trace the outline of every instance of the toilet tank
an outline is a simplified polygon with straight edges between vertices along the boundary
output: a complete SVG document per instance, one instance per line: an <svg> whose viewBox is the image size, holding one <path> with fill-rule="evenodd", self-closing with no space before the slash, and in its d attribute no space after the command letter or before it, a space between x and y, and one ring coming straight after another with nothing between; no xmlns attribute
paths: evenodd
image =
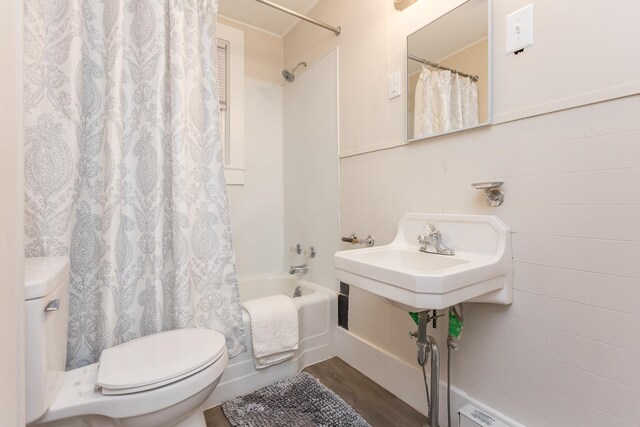
<svg viewBox="0 0 640 427"><path fill-rule="evenodd" d="M62 385L66 362L66 353L69 299L68 289L69 283L69 257L46 257L44 258L26 258L24 269L25 291L25 352L26 390L26 423L34 422L44 414L56 397Z"/></svg>

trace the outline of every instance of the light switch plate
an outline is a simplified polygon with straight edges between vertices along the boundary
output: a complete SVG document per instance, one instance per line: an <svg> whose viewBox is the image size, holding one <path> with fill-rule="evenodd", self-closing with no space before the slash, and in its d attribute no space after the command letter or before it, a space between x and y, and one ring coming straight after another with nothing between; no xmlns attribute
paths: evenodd
<svg viewBox="0 0 640 427"><path fill-rule="evenodd" d="M401 95L401 75L400 71L397 71L389 75L389 99L393 99Z"/></svg>
<svg viewBox="0 0 640 427"><path fill-rule="evenodd" d="M512 53L533 45L533 3L526 6L506 16L506 54Z"/></svg>

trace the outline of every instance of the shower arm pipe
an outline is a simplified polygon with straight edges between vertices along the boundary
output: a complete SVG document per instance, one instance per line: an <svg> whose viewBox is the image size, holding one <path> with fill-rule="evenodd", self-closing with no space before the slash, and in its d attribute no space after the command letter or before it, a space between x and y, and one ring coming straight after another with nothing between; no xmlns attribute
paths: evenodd
<svg viewBox="0 0 640 427"><path fill-rule="evenodd" d="M470 78L472 81L476 82L479 80L479 76L465 73L452 69L430 61L416 56L408 53L408 59L421 63L434 68L451 71L453 73L457 74L461 76Z"/></svg>
<svg viewBox="0 0 640 427"><path fill-rule="evenodd" d="M287 8L267 0L254 0L263 4L298 18L333 32L338 36L341 34L341 26L335 27L314 19L306 16Z"/></svg>
<svg viewBox="0 0 640 427"><path fill-rule="evenodd" d="M305 62L300 62L299 64L295 66L292 70L292 73L296 74L295 73L299 67L300 68L302 66L307 67L307 63Z"/></svg>

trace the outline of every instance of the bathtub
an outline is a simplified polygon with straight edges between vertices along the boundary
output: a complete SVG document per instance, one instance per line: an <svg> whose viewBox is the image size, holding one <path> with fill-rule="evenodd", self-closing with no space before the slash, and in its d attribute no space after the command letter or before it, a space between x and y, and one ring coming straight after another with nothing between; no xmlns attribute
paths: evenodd
<svg viewBox="0 0 640 427"><path fill-rule="evenodd" d="M303 295L292 299L298 310L300 341L298 349L292 358L282 363L258 370L254 366L249 314L243 309L243 320L245 331L247 351L231 359L218 385L209 399L202 405L206 409L218 405L224 401L250 392L280 380L295 375L307 366L329 359L335 355L334 342L334 332L337 322L337 296L335 292L319 285L284 274L266 274L239 278L240 302L268 296L281 294L293 297L296 287L300 286Z"/></svg>

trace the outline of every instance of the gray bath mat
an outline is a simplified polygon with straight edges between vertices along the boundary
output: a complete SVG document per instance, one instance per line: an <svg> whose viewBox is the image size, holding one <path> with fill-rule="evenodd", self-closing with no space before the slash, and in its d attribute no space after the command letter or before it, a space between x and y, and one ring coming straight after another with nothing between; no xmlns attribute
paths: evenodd
<svg viewBox="0 0 640 427"><path fill-rule="evenodd" d="M222 403L222 410L232 426L237 427L372 427L360 415L335 393L322 384L319 380L307 373L301 372L296 376L273 384L246 395Z"/></svg>

